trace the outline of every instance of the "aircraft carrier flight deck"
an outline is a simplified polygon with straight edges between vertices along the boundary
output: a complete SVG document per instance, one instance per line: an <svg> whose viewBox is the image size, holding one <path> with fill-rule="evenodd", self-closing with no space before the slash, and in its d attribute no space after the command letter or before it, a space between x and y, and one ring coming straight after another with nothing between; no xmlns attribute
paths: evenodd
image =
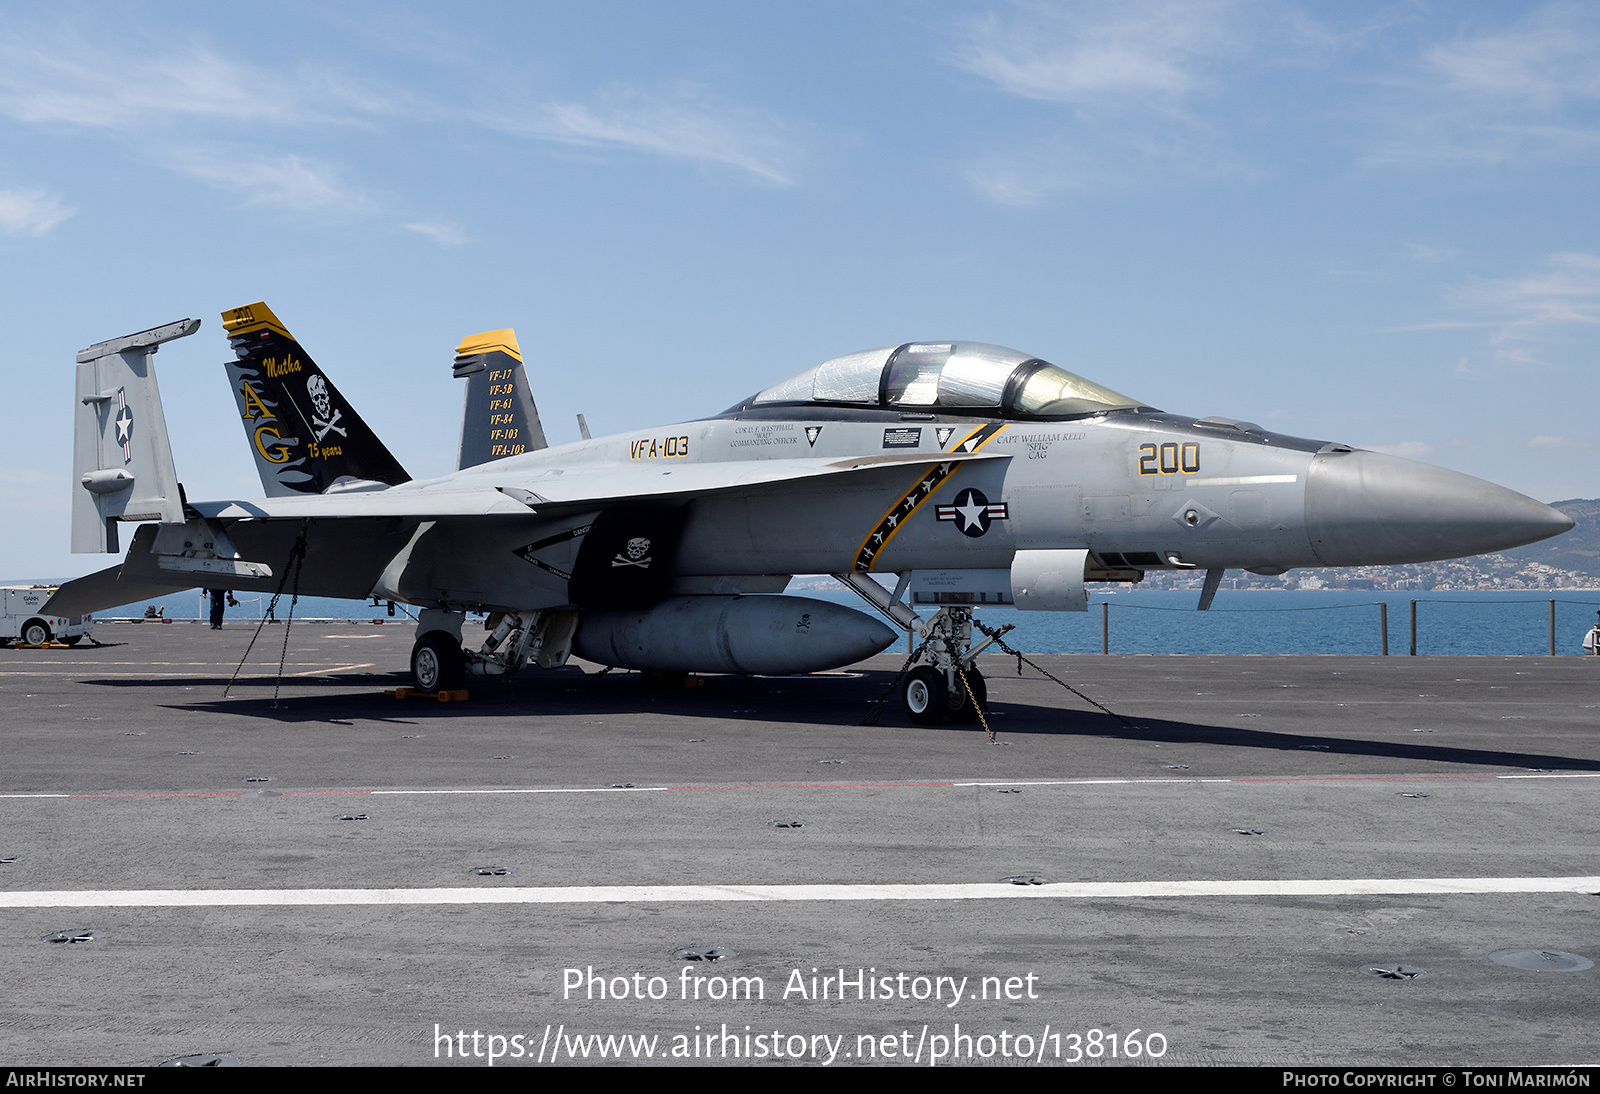
<svg viewBox="0 0 1600 1094"><path fill-rule="evenodd" d="M99 647L0 650L0 958L9 972L0 1056L12 1065L147 1065L190 1054L226 1054L246 1065L635 1063L1482 1065L1591 1063L1599 1020L1600 816L1600 660L1575 657L1042 656L1032 659L1111 714L1003 655L983 656L995 744L977 723L912 726L891 693L875 725L861 725L902 664L893 651L845 671L783 678L705 677L672 688L587 665L470 683L467 702L393 698L414 639L410 626L301 622L267 627L225 699L253 626L98 625Z"/></svg>

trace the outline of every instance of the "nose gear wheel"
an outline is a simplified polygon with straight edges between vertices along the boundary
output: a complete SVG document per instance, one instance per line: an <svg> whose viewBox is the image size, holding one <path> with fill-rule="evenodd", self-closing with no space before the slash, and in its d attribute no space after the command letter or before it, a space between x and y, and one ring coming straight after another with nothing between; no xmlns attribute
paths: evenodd
<svg viewBox="0 0 1600 1094"><path fill-rule="evenodd" d="M949 696L944 674L928 665L920 665L906 674L901 684L902 705L909 719L915 724L932 725L942 722L948 712Z"/></svg>
<svg viewBox="0 0 1600 1094"><path fill-rule="evenodd" d="M948 716L952 722L967 723L979 720L987 711L987 688L983 677L977 668L973 667L963 670L957 670L957 686L949 691Z"/></svg>

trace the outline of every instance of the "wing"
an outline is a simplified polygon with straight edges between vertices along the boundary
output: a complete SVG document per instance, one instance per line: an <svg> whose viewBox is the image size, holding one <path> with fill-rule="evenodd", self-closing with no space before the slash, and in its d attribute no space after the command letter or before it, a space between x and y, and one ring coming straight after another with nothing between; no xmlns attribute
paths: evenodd
<svg viewBox="0 0 1600 1094"><path fill-rule="evenodd" d="M688 464L664 472L653 466L637 466L552 469L531 475L485 465L483 471L371 492L194 503L192 507L206 517L224 519L286 519L364 517L432 518L528 514L553 515L591 510L623 502L681 503L694 497L833 476L847 476L912 465L925 466L1010 458L1008 454L981 451L969 454L896 454L855 458Z"/></svg>

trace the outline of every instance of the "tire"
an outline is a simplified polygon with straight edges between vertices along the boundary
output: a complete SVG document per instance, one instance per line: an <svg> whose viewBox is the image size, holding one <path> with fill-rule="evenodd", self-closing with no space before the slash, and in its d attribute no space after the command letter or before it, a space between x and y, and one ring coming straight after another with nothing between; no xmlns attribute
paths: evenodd
<svg viewBox="0 0 1600 1094"><path fill-rule="evenodd" d="M51 638L51 632L49 626L40 620L30 620L22 629L20 641L25 645L40 646L49 642Z"/></svg>
<svg viewBox="0 0 1600 1094"><path fill-rule="evenodd" d="M942 722L947 712L948 692L944 673L923 664L912 670L902 681L901 690L902 704L908 717L913 723L921 725L933 725Z"/></svg>
<svg viewBox="0 0 1600 1094"><path fill-rule="evenodd" d="M411 671L417 690L427 694L461 689L465 678L465 659L460 646L447 632L431 631L421 636L413 647L411 662Z"/></svg>
<svg viewBox="0 0 1600 1094"><path fill-rule="evenodd" d="M80 636L74 636L63 639L64 643L69 646L78 646L82 640L83 636L79 635Z"/></svg>
<svg viewBox="0 0 1600 1094"><path fill-rule="evenodd" d="M972 722L978 720L980 710L987 714L987 703L986 684L980 672L974 668L964 674L977 704L976 707L969 701L965 687L960 686L960 679L958 675L957 688L951 692L948 702L949 711L948 716L952 722Z"/></svg>

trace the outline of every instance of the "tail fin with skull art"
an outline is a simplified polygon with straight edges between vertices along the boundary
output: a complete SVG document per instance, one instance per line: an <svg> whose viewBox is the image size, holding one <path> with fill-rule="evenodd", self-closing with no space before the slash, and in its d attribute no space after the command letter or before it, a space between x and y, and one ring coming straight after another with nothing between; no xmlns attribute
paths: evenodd
<svg viewBox="0 0 1600 1094"><path fill-rule="evenodd" d="M223 321L237 360L226 365L243 424L266 494L270 497L385 488L409 481L410 476L266 305L259 302L223 312Z"/></svg>

